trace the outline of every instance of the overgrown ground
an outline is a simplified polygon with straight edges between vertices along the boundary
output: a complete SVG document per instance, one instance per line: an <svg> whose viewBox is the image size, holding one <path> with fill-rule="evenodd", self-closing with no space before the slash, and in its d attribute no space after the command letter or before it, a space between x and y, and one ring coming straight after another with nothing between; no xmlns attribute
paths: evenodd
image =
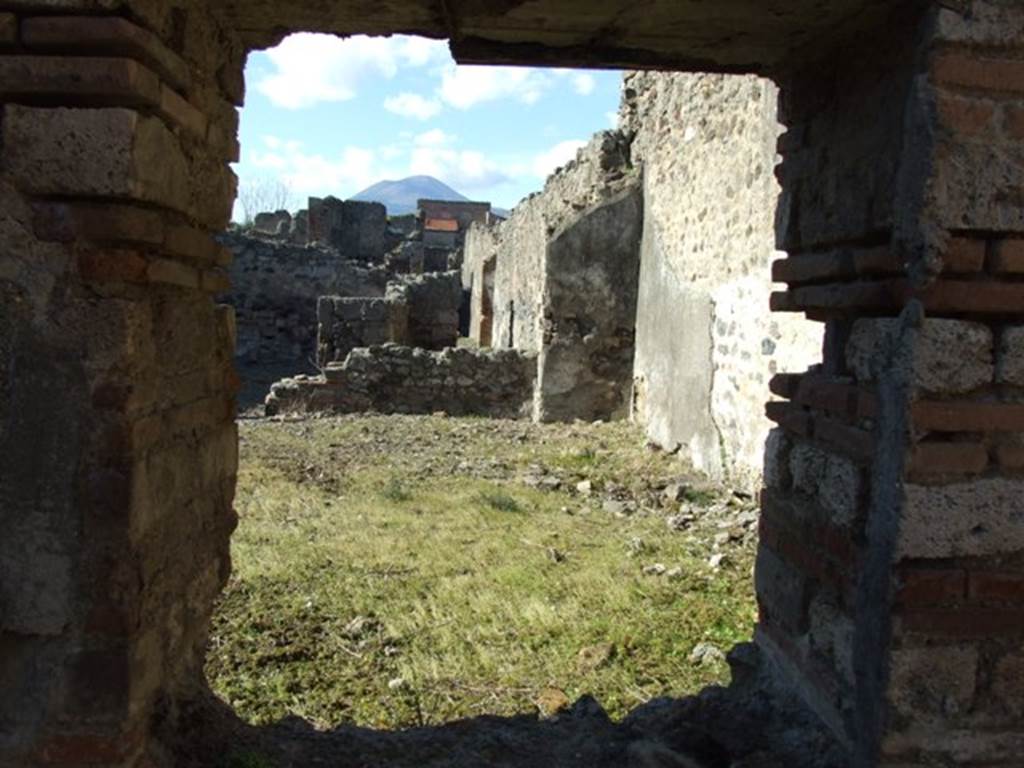
<svg viewBox="0 0 1024 768"><path fill-rule="evenodd" d="M293 714L324 728L344 723L390 728L435 723L478 714L549 713L589 692L616 718L653 697L686 695L729 674L719 652L750 636L754 618L751 581L756 513L750 501L688 481L678 458L645 448L642 435L627 424L534 425L522 422L403 416L362 416L296 421L251 421L241 423L241 468L236 505L241 520L233 541L234 572L214 621L207 671L212 687L245 718L260 725Z"/></svg>

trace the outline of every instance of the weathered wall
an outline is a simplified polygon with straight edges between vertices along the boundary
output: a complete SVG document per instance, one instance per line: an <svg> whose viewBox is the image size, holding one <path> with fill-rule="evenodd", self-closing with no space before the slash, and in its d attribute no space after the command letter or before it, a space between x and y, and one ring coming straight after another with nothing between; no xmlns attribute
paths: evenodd
<svg viewBox="0 0 1024 768"><path fill-rule="evenodd" d="M303 369L316 357L317 299L324 294L359 297L383 297L388 276L383 268L372 267L345 260L333 249L292 245L237 233L230 233L219 238L234 256L230 269L231 290L221 298L235 308L237 331L236 357L243 366L275 366L292 365L294 372Z"/></svg>
<svg viewBox="0 0 1024 768"><path fill-rule="evenodd" d="M800 370L819 360L821 348L821 328L798 317L771 317L765 297L771 290L771 261L777 254L774 245L774 208L780 190L773 174L779 128L776 117L777 90L769 81L755 77L696 74L628 73L624 80L620 127L632 137L632 162L643 167L645 212L635 367L634 418L645 426L651 438L666 447L680 445L700 470L752 488L761 472L762 445L771 423L763 415L764 390L769 377L779 369Z"/></svg>
<svg viewBox="0 0 1024 768"><path fill-rule="evenodd" d="M385 254L394 243L389 241L387 213L385 206L379 203L348 200L342 201L332 197L309 199L307 234L309 244L320 244L337 250L343 258L355 261L378 263L383 261Z"/></svg>
<svg viewBox="0 0 1024 768"><path fill-rule="evenodd" d="M462 302L462 286L459 272L451 271L399 277L388 286L387 296L408 306L408 325L405 337L410 345L434 350L455 346L459 336L459 308Z"/></svg>
<svg viewBox="0 0 1024 768"><path fill-rule="evenodd" d="M636 182L612 198L582 212L551 237L544 261L543 343L539 355L534 417L540 421L623 418L628 416L632 381L641 235L643 224L643 190Z"/></svg>
<svg viewBox="0 0 1024 768"><path fill-rule="evenodd" d="M491 346L493 329L495 274L497 269L498 238L496 226L475 224L467 231L462 270L462 284L464 289L470 291L470 328L468 337L481 346Z"/></svg>
<svg viewBox="0 0 1024 768"><path fill-rule="evenodd" d="M545 261L550 237L579 216L581 212L613 197L628 183L631 169L628 143L619 132L607 131L596 135L577 157L549 178L542 192L532 195L518 204L508 220L495 225L498 257L495 277L493 339L494 346L516 348L535 352L540 350L543 338ZM467 243L465 262L472 262L471 271L478 270L490 248L481 240L477 240L484 248L471 253Z"/></svg>
<svg viewBox="0 0 1024 768"><path fill-rule="evenodd" d="M301 376L276 383L266 401L267 415L292 412L334 412L431 413L443 411L452 415L479 415L507 418L521 417L529 413L537 366L534 356L514 350L477 350L451 347L440 352L389 344L353 350L343 363L330 363L320 377Z"/></svg>
<svg viewBox="0 0 1024 768"><path fill-rule="evenodd" d="M318 367L322 368L329 363L343 361L354 348L378 345L390 342L405 343L408 335L408 303L392 298L360 298L329 296L321 296L317 302L317 354L316 358Z"/></svg>
<svg viewBox="0 0 1024 768"><path fill-rule="evenodd" d="M133 766L159 759L153 733L172 731L184 703L202 696L206 634L214 600L228 576L237 452L234 418L233 314L214 299L226 290L229 255L211 236L227 226L236 182L228 164L237 159L235 104L241 99L240 79L216 75L241 71L245 51L206 6L190 2L134 3L117 16L99 16L93 3L8 3L0 14L0 101L4 101L0 149L0 568L0 765Z"/></svg>

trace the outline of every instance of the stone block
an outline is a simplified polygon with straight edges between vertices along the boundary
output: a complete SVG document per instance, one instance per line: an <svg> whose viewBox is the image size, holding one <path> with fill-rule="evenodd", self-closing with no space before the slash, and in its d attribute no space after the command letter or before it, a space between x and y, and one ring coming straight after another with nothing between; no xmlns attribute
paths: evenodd
<svg viewBox="0 0 1024 768"><path fill-rule="evenodd" d="M41 239L68 242L75 239L95 243L152 245L162 243L164 236L164 221L160 213L151 209L113 203L92 204L84 203L39 203L34 208L36 233Z"/></svg>
<svg viewBox="0 0 1024 768"><path fill-rule="evenodd" d="M997 378L999 382L1024 387L1024 326L1011 326L1004 329L1000 336L997 369Z"/></svg>
<svg viewBox="0 0 1024 768"><path fill-rule="evenodd" d="M963 394L991 382L994 374L992 333L988 326L975 322L928 317L917 330L904 328L901 319L877 319L862 319L855 322L845 350L847 366L859 381L874 381L883 370L891 369L894 361L908 365L910 381L918 391L937 394Z"/></svg>
<svg viewBox="0 0 1024 768"><path fill-rule="evenodd" d="M63 195L90 195L129 198L162 204L185 212L189 210L189 169L177 141L160 120L125 109L43 109L9 105L5 109L3 125L3 163L22 188L36 194Z"/></svg>
<svg viewBox="0 0 1024 768"><path fill-rule="evenodd" d="M997 661L993 670L992 692L998 704L1010 714L1018 718L1024 718L1024 652L1009 653Z"/></svg>
<svg viewBox="0 0 1024 768"><path fill-rule="evenodd" d="M790 453L789 469L791 474L793 489L814 499L817 504L832 514L832 522L839 525L848 525L855 519L859 511L863 487L862 472L853 462L842 456L827 452L809 443L798 443Z"/></svg>
<svg viewBox="0 0 1024 768"><path fill-rule="evenodd" d="M977 647L969 645L898 649L892 652L887 698L897 714L910 718L950 718L964 714L970 707L975 694L979 655Z"/></svg>
<svg viewBox="0 0 1024 768"><path fill-rule="evenodd" d="M992 271L998 274L1024 274L1024 239L1018 238L1007 238L997 242L993 248Z"/></svg>
<svg viewBox="0 0 1024 768"><path fill-rule="evenodd" d="M761 612L775 625L799 635L808 631L808 612L811 595L809 578L792 567L769 549L763 546L758 551L755 573L755 587Z"/></svg>
<svg viewBox="0 0 1024 768"><path fill-rule="evenodd" d="M51 50L83 52L140 59L152 68L177 89L187 89L191 80L188 66L183 59L162 44L154 34L124 18L114 16L102 17L74 16L46 16L25 19L22 23L22 43L29 49Z"/></svg>
<svg viewBox="0 0 1024 768"><path fill-rule="evenodd" d="M160 80L151 70L130 59L106 58L27 56L13 55L0 58L0 94L8 99L46 96L60 98L72 104L95 106L135 106L158 107L160 103Z"/></svg>
<svg viewBox="0 0 1024 768"><path fill-rule="evenodd" d="M1000 478L983 478L972 481L946 485L927 486L908 484L904 486L902 512L895 555L896 559L911 558L940 558L986 556L1015 553L1024 548L1024 513L1019 502L1024 491L1024 480Z"/></svg>
<svg viewBox="0 0 1024 768"><path fill-rule="evenodd" d="M208 122L204 114L194 106L170 88L162 85L160 95L160 113L169 120L188 131L201 140L205 140L207 134Z"/></svg>
<svg viewBox="0 0 1024 768"><path fill-rule="evenodd" d="M169 284L185 288L198 288L200 284L200 274L196 269L179 261L170 259L158 258L150 262L147 269L146 277L149 282Z"/></svg>

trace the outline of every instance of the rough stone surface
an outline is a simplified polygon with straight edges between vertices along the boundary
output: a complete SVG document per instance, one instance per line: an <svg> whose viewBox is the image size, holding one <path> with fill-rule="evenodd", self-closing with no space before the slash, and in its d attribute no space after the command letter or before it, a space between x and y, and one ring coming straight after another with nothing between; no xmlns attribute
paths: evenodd
<svg viewBox="0 0 1024 768"><path fill-rule="evenodd" d="M394 343L406 343L408 335L409 305L403 301L392 298L364 298L321 296L317 303L317 364L321 369L330 363L343 361L354 348Z"/></svg>
<svg viewBox="0 0 1024 768"><path fill-rule="evenodd" d="M431 413L442 411L455 415L479 415L516 418L527 414L536 374L535 356L514 350L475 350L463 348L450 348L439 352L390 344L353 349L343 363L330 363L320 377L299 377L275 383L266 401L267 415L291 412L334 412Z"/></svg>
<svg viewBox="0 0 1024 768"><path fill-rule="evenodd" d="M1024 545L1024 511L1016 501L1024 490L1024 482L1018 479L984 478L975 481L936 486L905 485L904 502L896 557L937 558L998 555L1019 552Z"/></svg>
<svg viewBox="0 0 1024 768"><path fill-rule="evenodd" d="M309 205L307 237L310 244L321 244L335 249L346 259L365 262L380 262L386 250L387 214L384 204L358 201L341 201L332 197L322 199L310 198Z"/></svg>
<svg viewBox="0 0 1024 768"><path fill-rule="evenodd" d="M1000 337L998 360L997 376L999 381L1016 386L1024 387L1024 326L1012 326L1004 329Z"/></svg>
<svg viewBox="0 0 1024 768"><path fill-rule="evenodd" d="M635 365L634 418L645 425L651 438L665 447L684 446L698 467L717 477L728 476L738 484L753 487L761 472L762 447L770 425L763 415L764 384L778 370L800 371L819 359L821 329L800 319L770 316L763 298L771 288L770 263L776 256L772 213L779 190L772 173L776 160L776 89L770 82L753 77L675 74L633 73L626 76L620 116L621 129L632 136L632 162L643 170L645 207ZM665 334L664 328L686 329L685 333Z"/></svg>
<svg viewBox="0 0 1024 768"><path fill-rule="evenodd" d="M975 645L942 647L912 648L894 651L892 655L889 689L889 700L896 714L909 718L934 718L949 714L965 712L970 708L975 694L976 678L979 654Z"/></svg>
<svg viewBox="0 0 1024 768"><path fill-rule="evenodd" d="M861 319L855 322L846 347L846 362L854 376L860 381L876 381L880 370L889 366L896 343L910 344L912 360L909 375L914 387L923 394L945 395L966 393L991 383L994 377L993 333L988 326L975 322L937 318L925 319L919 329L904 331L900 319Z"/></svg>
<svg viewBox="0 0 1024 768"><path fill-rule="evenodd" d="M384 270L344 260L338 253L330 249L290 245L233 232L220 238L233 254L230 273L232 289L222 299L235 307L238 337L236 355L242 365L291 365L294 372L304 369L316 358L317 300L321 295L383 297L386 287L387 276Z"/></svg>

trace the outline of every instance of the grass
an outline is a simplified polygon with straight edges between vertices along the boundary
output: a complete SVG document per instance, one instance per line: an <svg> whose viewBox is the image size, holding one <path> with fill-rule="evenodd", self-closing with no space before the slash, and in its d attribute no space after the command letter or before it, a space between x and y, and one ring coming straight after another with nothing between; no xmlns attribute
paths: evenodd
<svg viewBox="0 0 1024 768"><path fill-rule="evenodd" d="M708 640L724 650L749 636L755 619L750 575L753 543L739 544L719 570L708 566L711 532L672 532L659 509L643 512L657 497L657 483L681 473L673 458L643 449L643 436L626 425L539 426L472 419L378 416L297 422L254 422L241 425L242 458L236 505L241 521L233 541L234 573L215 615L207 671L212 687L248 721L261 725L294 714L324 728L343 723L392 728L438 723L465 716L534 712L537 695L549 686L566 691L570 699L592 693L615 718L653 697L685 695L728 677L724 663L694 664L688 658L695 644ZM634 499L640 512L622 518L602 512L600 492ZM522 476L540 471L561 478L560 487L531 487ZM675 578L645 574L643 568L654 561L679 570ZM587 664L588 648L612 646L602 664ZM588 499L575 492L576 481L590 479L596 494Z"/></svg>

